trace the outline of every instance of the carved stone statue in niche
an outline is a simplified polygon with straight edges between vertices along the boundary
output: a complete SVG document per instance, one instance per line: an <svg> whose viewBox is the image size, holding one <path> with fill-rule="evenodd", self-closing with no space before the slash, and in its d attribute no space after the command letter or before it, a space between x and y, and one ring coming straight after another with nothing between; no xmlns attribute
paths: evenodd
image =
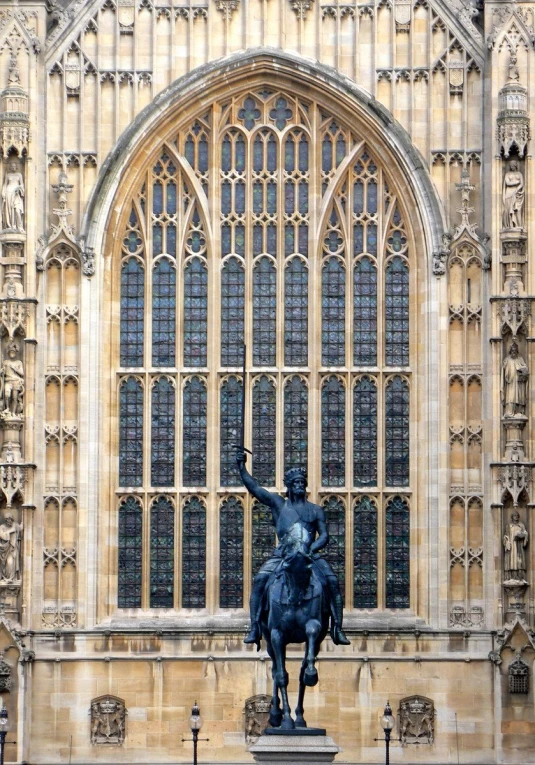
<svg viewBox="0 0 535 765"><path fill-rule="evenodd" d="M124 701L114 696L108 695L92 700L90 713L91 717L91 744L119 744L123 743L125 736L125 725L126 711Z"/></svg>
<svg viewBox="0 0 535 765"><path fill-rule="evenodd" d="M525 196L524 183L524 179L522 173L520 172L518 162L513 160L509 164L509 168L505 174L503 184L503 192L502 196L503 204L502 225L503 229L522 228L523 224L523 208Z"/></svg>
<svg viewBox="0 0 535 765"><path fill-rule="evenodd" d="M15 416L22 414L23 410L23 401L25 385L24 382L24 369L22 361L17 358L19 347L16 342L12 342L7 347L7 354L2 363L2 368L0 374L0 397L4 414Z"/></svg>
<svg viewBox="0 0 535 765"><path fill-rule="evenodd" d="M513 342L507 355L504 360L502 368L502 398L504 409L504 416L509 417L524 416L526 408L527 384L529 373L525 360L519 355L517 342Z"/></svg>
<svg viewBox="0 0 535 765"><path fill-rule="evenodd" d="M526 573L526 560L525 549L528 544L528 533L524 524L520 520L519 512L515 511L511 515L511 519L506 529L503 539L503 544L505 549L504 564L504 575L506 581L524 581Z"/></svg>
<svg viewBox="0 0 535 765"><path fill-rule="evenodd" d="M23 218L24 210L24 202L23 202L25 191L23 177L16 162L9 163L9 171L6 173L2 190L2 200L3 226L4 230L15 230L20 232L24 232Z"/></svg>
<svg viewBox="0 0 535 765"><path fill-rule="evenodd" d="M0 582L12 582L21 580L20 571L20 561L21 539L23 524L15 523L12 513L7 513L0 524Z"/></svg>
<svg viewBox="0 0 535 765"><path fill-rule="evenodd" d="M399 720L400 738L402 745L418 743L421 744L432 744L434 740L434 719L435 715L434 704L430 699L420 696L412 696L401 701L399 711Z"/></svg>

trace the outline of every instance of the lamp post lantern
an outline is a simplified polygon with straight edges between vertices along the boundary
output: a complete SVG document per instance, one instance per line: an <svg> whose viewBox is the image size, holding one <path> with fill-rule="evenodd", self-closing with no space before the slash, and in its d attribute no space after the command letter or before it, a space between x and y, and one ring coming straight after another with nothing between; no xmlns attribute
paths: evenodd
<svg viewBox="0 0 535 765"><path fill-rule="evenodd" d="M208 738L199 739L199 731L201 730L203 723L200 713L199 707L196 701L193 705L189 722L190 728L192 732L192 739L181 738L183 742L188 741L193 741L193 765L197 765L197 749L199 740L208 741ZM0 764L3 765L3 760Z"/></svg>
<svg viewBox="0 0 535 765"><path fill-rule="evenodd" d="M389 753L391 733L395 725L395 722L389 702L388 700L381 718L381 725L383 729L385 734L386 755L385 764L389 765L390 762Z"/></svg>
<svg viewBox="0 0 535 765"><path fill-rule="evenodd" d="M4 765L4 756L5 742L6 736L10 728L10 723L7 710L4 704L2 702L2 707L0 710L0 765Z"/></svg>

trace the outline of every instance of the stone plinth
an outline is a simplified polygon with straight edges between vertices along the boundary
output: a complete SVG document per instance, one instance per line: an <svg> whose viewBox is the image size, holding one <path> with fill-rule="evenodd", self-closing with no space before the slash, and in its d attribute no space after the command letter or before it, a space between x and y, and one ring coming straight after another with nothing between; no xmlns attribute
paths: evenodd
<svg viewBox="0 0 535 765"><path fill-rule="evenodd" d="M314 763L332 763L336 755L340 751L333 739L326 735L322 735L322 732L317 735L304 734L298 730L288 733L262 735L255 744L251 746L249 750L252 754L257 764L262 765L269 763L277 763L277 765L292 765Z"/></svg>

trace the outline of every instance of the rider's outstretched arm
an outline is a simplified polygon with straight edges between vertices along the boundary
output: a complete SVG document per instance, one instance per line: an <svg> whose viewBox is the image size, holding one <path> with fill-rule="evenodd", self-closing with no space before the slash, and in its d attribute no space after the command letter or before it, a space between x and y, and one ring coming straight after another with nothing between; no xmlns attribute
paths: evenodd
<svg viewBox="0 0 535 765"><path fill-rule="evenodd" d="M245 486L251 494L263 504L267 505L276 513L278 513L283 500L278 494L272 493L261 486L249 473L245 467L245 461L246 457L244 452L238 452L236 457L241 478Z"/></svg>

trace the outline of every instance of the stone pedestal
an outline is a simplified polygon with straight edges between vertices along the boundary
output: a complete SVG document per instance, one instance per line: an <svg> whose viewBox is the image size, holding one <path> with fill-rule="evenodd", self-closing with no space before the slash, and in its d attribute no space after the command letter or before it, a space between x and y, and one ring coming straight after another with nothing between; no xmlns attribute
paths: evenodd
<svg viewBox="0 0 535 765"><path fill-rule="evenodd" d="M259 765L274 763L278 765L296 765L300 763L307 765L311 763L332 763L336 755L340 750L331 737L323 735L324 731L305 733L297 729L291 732L270 734L263 734L249 750Z"/></svg>

